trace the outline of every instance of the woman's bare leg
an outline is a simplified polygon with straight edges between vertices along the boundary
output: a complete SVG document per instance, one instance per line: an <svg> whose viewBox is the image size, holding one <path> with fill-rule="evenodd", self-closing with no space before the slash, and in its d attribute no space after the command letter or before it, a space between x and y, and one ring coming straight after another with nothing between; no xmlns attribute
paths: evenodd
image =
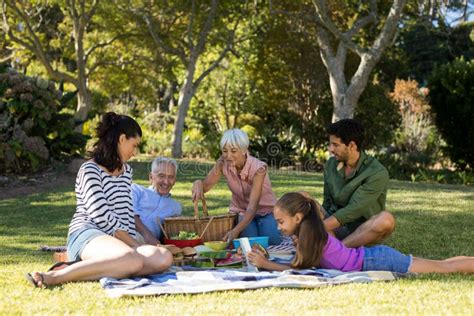
<svg viewBox="0 0 474 316"><path fill-rule="evenodd" d="M78 281L97 280L103 277L108 277L121 278L160 272L168 268L171 264L172 258L169 252L165 249L152 246L156 250L151 249L141 250L135 250L116 238L106 235L95 238L87 244L82 253L82 260L61 270L40 273L36 272L32 274L40 287L43 280L46 285L53 285L73 281Z"/></svg>
<svg viewBox="0 0 474 316"><path fill-rule="evenodd" d="M136 254L142 257L143 263L143 268L133 275L140 276L154 274L162 272L167 269L171 266L173 261L173 257L171 253L167 249L163 247L159 247L151 245L143 245L136 248Z"/></svg>
<svg viewBox="0 0 474 316"><path fill-rule="evenodd" d="M474 273L474 257L458 256L459 257L454 257L443 260L433 260L421 258L413 257L413 262L410 268L409 272L422 273L453 273L457 272L470 273Z"/></svg>

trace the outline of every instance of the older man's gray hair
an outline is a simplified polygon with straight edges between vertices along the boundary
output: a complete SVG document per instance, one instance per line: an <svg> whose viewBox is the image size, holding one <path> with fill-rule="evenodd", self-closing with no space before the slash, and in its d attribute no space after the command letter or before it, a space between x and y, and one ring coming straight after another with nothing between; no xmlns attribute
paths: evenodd
<svg viewBox="0 0 474 316"><path fill-rule="evenodd" d="M176 173L178 169L178 164L176 160L172 158L164 157L158 157L154 159L151 165L151 171L154 172L156 171L161 164L167 163L172 164L175 168Z"/></svg>

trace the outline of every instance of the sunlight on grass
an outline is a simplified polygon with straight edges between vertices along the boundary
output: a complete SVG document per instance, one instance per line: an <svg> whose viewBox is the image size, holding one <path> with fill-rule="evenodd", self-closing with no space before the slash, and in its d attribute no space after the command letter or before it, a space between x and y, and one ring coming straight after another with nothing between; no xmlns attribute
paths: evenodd
<svg viewBox="0 0 474 316"><path fill-rule="evenodd" d="M317 312L344 314L472 314L474 307L473 276L457 274L447 276L431 274L396 281L367 284L353 284L325 287L309 290L287 289L266 289L251 291L235 291L206 294L114 299L108 298L98 282L70 283L48 290L32 289L24 279L24 272L37 270L44 271L52 264L52 254L37 250L42 245L64 245L69 223L75 209L75 197L72 187L60 188L50 192L0 201L0 271L2 275L0 286L4 294L0 300L0 314L34 313L47 314L63 314L67 313L120 315L129 314L309 314ZM457 255L474 255L472 236L474 228L474 187L422 184L397 181L390 181L387 209L395 214L397 221L396 231L385 243L404 252L431 258L441 258ZM279 197L285 192L303 190L310 192L318 201L322 199L323 181L322 174L313 174L279 171L270 174L274 190ZM212 165L207 163L194 163L186 161L172 194L182 204L186 215L192 215L191 187L193 180L203 178ZM221 181L207 196L209 210L211 214L225 213L228 209L230 195L225 182ZM148 160L133 162L135 183L148 186Z"/></svg>

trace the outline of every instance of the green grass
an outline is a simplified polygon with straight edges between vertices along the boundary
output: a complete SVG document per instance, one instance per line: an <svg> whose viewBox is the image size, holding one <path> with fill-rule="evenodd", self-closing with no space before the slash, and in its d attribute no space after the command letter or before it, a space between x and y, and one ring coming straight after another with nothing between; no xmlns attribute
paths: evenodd
<svg viewBox="0 0 474 316"><path fill-rule="evenodd" d="M68 225L76 207L72 182L69 187L61 187L49 192L0 201L0 286L3 294L0 299L0 314L38 313L45 314L77 313L82 314L244 314L285 314L322 312L344 314L348 313L415 314L472 314L474 307L473 275L452 274L448 276L432 274L385 283L339 285L310 290L286 289L265 289L245 292L235 291L196 295L181 295L139 298L111 299L107 297L98 282L71 283L46 290L33 289L24 279L24 272L37 270L43 271L52 264L52 254L37 250L40 245L65 245ZM391 180L387 208L395 214L397 221L396 231L385 243L407 253L437 259L458 255L474 255L473 231L474 227L474 187L411 183ZM287 191L306 190L320 200L322 196L323 175L278 171L270 173L272 183L278 197ZM205 175L211 165L188 162L184 165L172 194L182 203L187 214L193 213L190 192L192 181ZM230 195L222 181L208 196L208 207L212 214L226 211ZM147 185L147 162L133 162L135 182Z"/></svg>

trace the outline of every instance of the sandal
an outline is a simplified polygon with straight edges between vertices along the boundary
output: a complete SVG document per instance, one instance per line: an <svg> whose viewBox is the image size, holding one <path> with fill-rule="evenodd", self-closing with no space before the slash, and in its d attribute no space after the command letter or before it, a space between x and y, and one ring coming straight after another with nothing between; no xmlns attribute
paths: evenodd
<svg viewBox="0 0 474 316"><path fill-rule="evenodd" d="M26 278L30 283L32 285L36 288L46 288L47 286L48 285L44 282L44 278L42 273L39 273L40 279L40 280L35 280L35 279L32 274L33 273L26 273L25 276ZM38 283L41 281L42 285L40 286Z"/></svg>
<svg viewBox="0 0 474 316"><path fill-rule="evenodd" d="M52 266L48 269L48 273L50 271L55 271L63 269L79 261L70 261L66 262L60 261L61 262L57 262Z"/></svg>

